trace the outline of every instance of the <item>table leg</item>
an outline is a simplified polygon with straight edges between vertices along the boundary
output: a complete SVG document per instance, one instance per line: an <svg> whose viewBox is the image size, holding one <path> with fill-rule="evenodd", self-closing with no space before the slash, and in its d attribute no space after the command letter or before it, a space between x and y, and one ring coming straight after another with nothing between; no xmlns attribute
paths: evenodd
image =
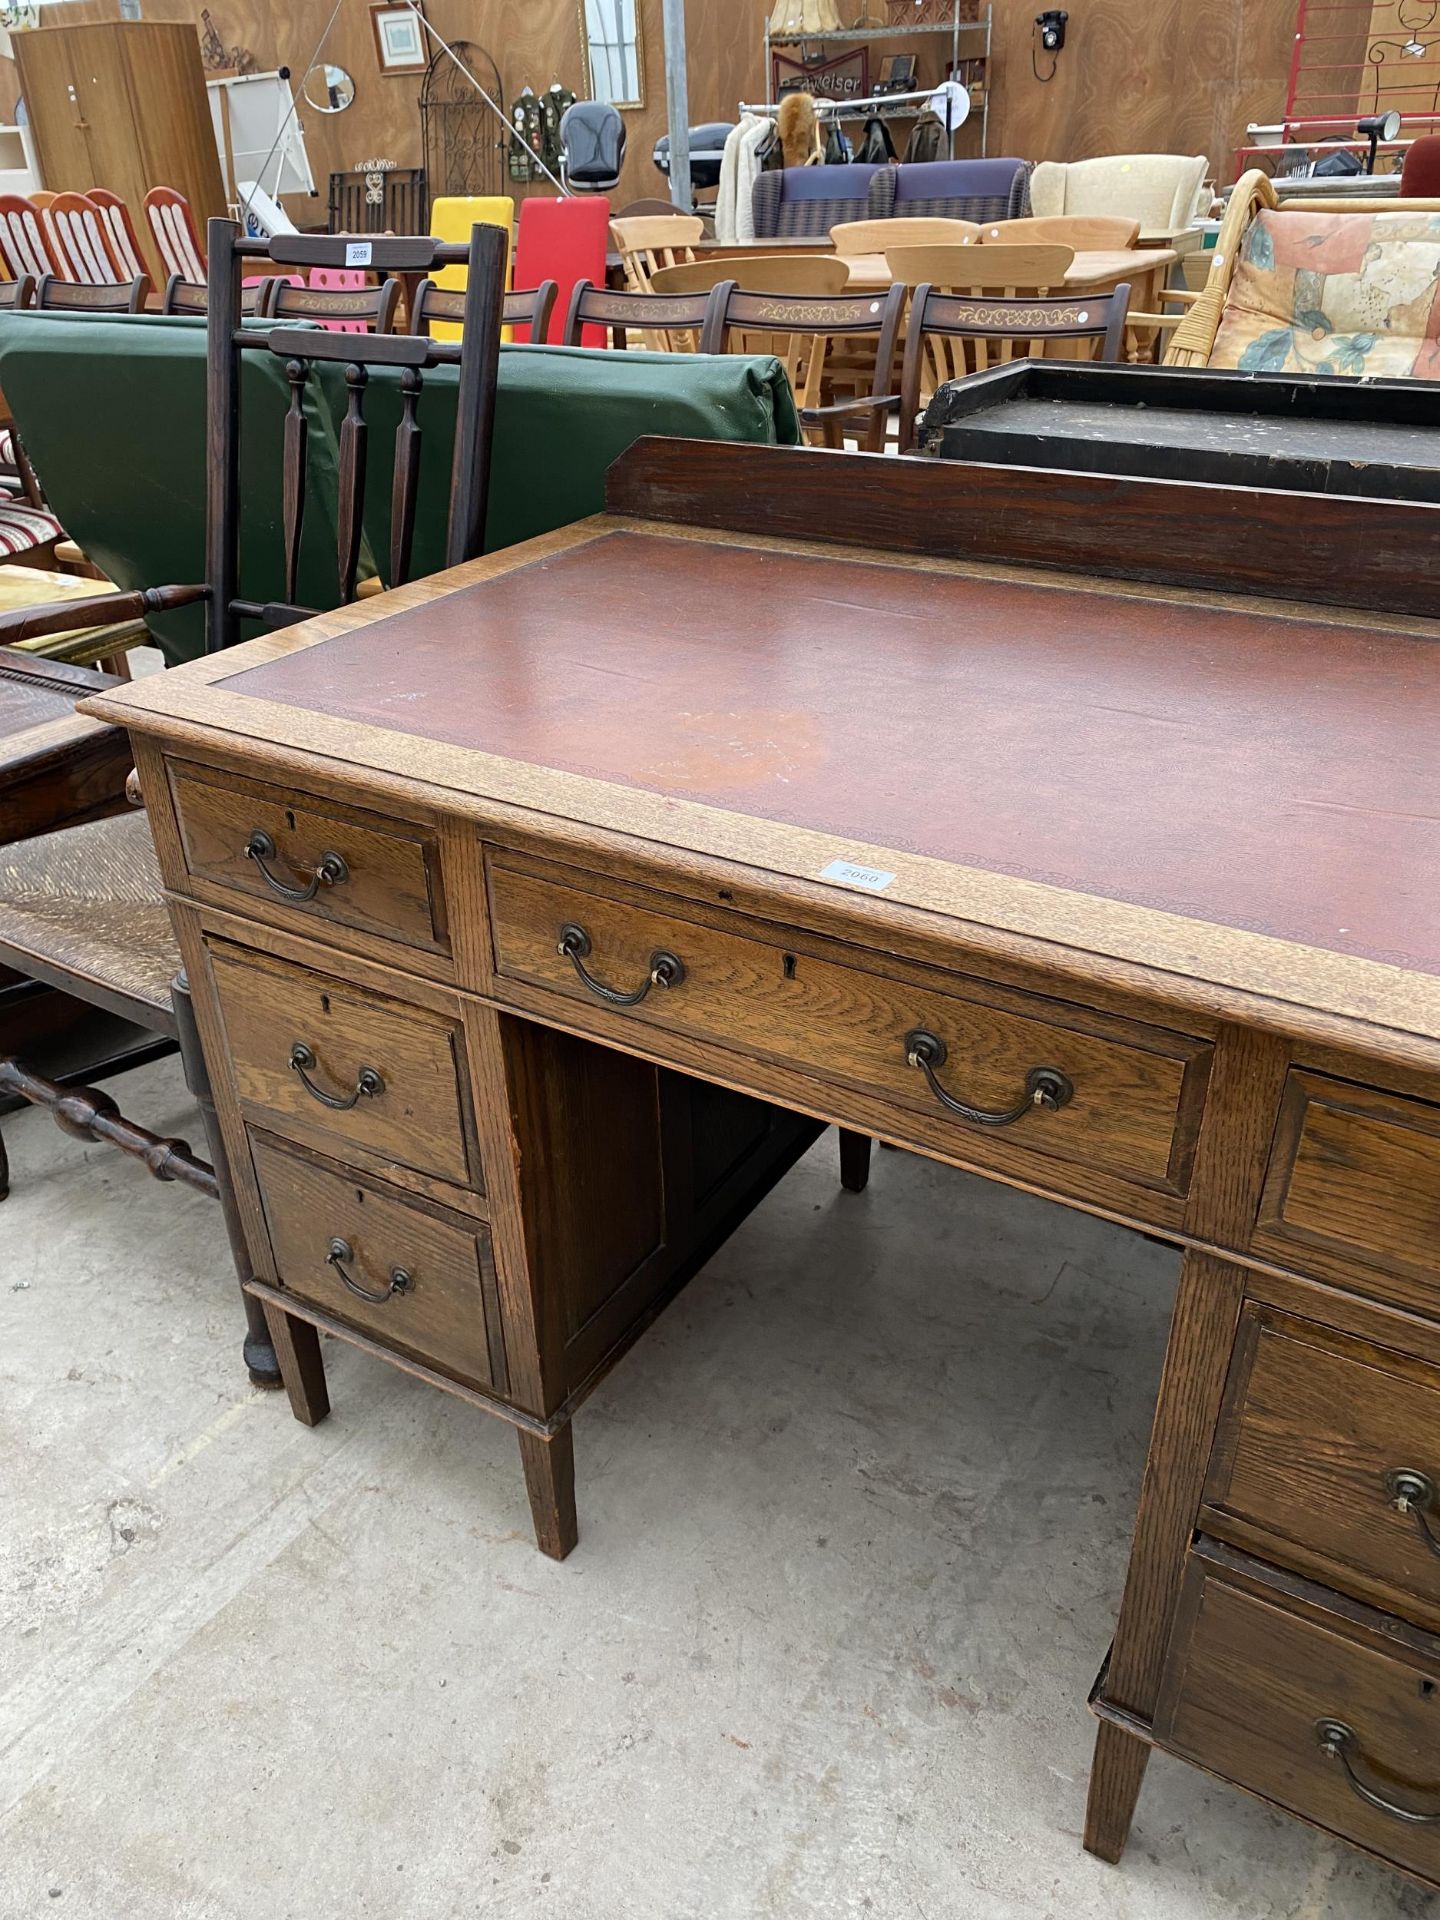
<svg viewBox="0 0 1440 1920"><path fill-rule="evenodd" d="M865 1190L869 1179L872 1142L870 1137L844 1128L839 1128L839 1141L841 1181L845 1190L858 1193Z"/></svg>
<svg viewBox="0 0 1440 1920"><path fill-rule="evenodd" d="M1146 1741L1105 1720L1099 1724L1089 1788L1084 1836L1085 1849L1112 1864L1119 1862L1127 1841L1151 1749Z"/></svg>
<svg viewBox="0 0 1440 1920"><path fill-rule="evenodd" d="M564 1560L577 1544L578 1530L574 1496L574 1463L572 1430L569 1422L550 1438L521 1428L517 1430L527 1489L538 1546L543 1553L556 1560Z"/></svg>
<svg viewBox="0 0 1440 1920"><path fill-rule="evenodd" d="M330 1411L319 1333L313 1325L285 1313L283 1309L265 1302L264 1316L294 1417L307 1426L317 1426Z"/></svg>

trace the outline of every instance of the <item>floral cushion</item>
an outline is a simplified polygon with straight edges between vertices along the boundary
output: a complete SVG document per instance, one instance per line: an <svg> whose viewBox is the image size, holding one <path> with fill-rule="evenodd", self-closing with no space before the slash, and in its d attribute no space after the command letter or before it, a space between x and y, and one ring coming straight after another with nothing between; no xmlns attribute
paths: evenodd
<svg viewBox="0 0 1440 1920"><path fill-rule="evenodd" d="M1429 379L1440 379L1440 214L1419 212L1331 213L1263 210L1247 232L1208 366L1245 371Z"/></svg>

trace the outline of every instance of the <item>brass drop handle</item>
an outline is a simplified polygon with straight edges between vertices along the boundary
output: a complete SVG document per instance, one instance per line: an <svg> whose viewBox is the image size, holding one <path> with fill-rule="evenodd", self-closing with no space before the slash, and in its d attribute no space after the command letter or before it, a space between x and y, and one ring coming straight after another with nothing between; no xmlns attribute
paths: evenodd
<svg viewBox="0 0 1440 1920"><path fill-rule="evenodd" d="M353 1091L347 1096L336 1095L328 1092L309 1076L318 1063L313 1051L305 1042L297 1041L292 1046L289 1057L289 1065L312 1098L332 1110L347 1111L355 1107L361 1098L378 1098L385 1092L385 1083L380 1073L371 1066L363 1066L359 1069Z"/></svg>
<svg viewBox="0 0 1440 1920"><path fill-rule="evenodd" d="M1385 1492L1398 1512L1412 1514L1421 1536L1432 1552L1440 1557L1440 1539L1432 1530L1426 1516L1426 1509L1434 1509L1436 1498L1436 1482L1429 1476L1415 1468L1389 1469L1384 1478Z"/></svg>
<svg viewBox="0 0 1440 1920"><path fill-rule="evenodd" d="M413 1285L413 1278L409 1271L398 1266L392 1269L389 1287L383 1292L368 1290L355 1281L346 1270L345 1263L354 1261L355 1255L350 1243L341 1237L334 1237L329 1243L326 1263L332 1266L347 1289L361 1299L373 1304L385 1304L391 1297L408 1293Z"/></svg>
<svg viewBox="0 0 1440 1920"><path fill-rule="evenodd" d="M589 972L583 963L592 951L590 937L583 927L573 923L565 923L560 930L556 952L570 960L580 980L593 995L611 1005L628 1007L642 1003L653 987L664 990L679 986L684 979L686 970L679 957L665 950L656 950L650 954L647 977L638 989L628 993L606 985Z"/></svg>
<svg viewBox="0 0 1440 1920"><path fill-rule="evenodd" d="M1315 1723L1315 1733L1322 1753L1342 1766L1352 1791L1367 1804L1392 1818L1414 1825L1440 1824L1440 1811L1422 1811L1392 1800L1369 1785L1359 1776L1356 1763L1364 1764L1356 1733L1349 1725L1336 1719L1322 1718Z"/></svg>
<svg viewBox="0 0 1440 1920"><path fill-rule="evenodd" d="M254 862L270 889L278 896L293 903L305 903L315 898L322 886L338 886L349 878L348 866L340 855L332 851L325 852L312 870L309 881L302 887L291 886L274 874L267 863L277 858L277 850L273 837L259 828L251 831L244 850L246 857Z"/></svg>
<svg viewBox="0 0 1440 1920"><path fill-rule="evenodd" d="M907 1064L923 1073L931 1092L945 1108L971 1124L995 1128L1012 1125L1034 1110L1057 1111L1073 1099L1074 1088L1068 1077L1058 1069L1046 1066L1031 1068L1026 1077L1024 1097L1009 1109L981 1109L957 1100L942 1087L935 1072L944 1065L948 1054L945 1042L928 1030L916 1029L906 1034L904 1044Z"/></svg>

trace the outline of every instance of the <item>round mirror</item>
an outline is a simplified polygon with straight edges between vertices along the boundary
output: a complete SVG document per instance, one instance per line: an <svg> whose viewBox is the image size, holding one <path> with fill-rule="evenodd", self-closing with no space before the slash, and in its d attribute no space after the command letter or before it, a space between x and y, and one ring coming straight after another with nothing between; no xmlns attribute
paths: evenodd
<svg viewBox="0 0 1440 1920"><path fill-rule="evenodd" d="M323 113L338 113L349 107L353 102L355 95L354 81L348 71L336 65L325 64L313 67L306 77L302 90L304 99L312 108Z"/></svg>

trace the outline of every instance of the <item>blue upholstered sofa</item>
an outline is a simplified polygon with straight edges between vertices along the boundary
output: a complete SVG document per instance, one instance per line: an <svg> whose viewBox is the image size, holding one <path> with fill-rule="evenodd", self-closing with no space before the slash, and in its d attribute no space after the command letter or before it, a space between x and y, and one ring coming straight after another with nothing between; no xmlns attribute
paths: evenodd
<svg viewBox="0 0 1440 1920"><path fill-rule="evenodd" d="M960 218L981 222L1028 216L1030 164L1016 158L872 166L852 164L792 168L760 173L753 188L754 231L759 238L823 239L836 224L862 219L927 216Z"/></svg>

